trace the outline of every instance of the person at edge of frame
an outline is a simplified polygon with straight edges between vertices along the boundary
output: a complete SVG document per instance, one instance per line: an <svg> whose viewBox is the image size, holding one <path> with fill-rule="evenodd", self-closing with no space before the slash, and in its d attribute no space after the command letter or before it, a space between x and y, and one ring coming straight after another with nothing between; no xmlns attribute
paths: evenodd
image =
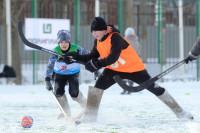
<svg viewBox="0 0 200 133"><path fill-rule="evenodd" d="M185 61L186 61L186 65L187 64L192 61L197 59L200 54L200 36L199 36L196 41L193 45Z"/></svg>

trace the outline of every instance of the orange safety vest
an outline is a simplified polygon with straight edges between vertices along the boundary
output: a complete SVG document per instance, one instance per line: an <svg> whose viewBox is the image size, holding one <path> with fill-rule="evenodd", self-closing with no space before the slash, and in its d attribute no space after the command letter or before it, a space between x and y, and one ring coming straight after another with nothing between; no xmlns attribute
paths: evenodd
<svg viewBox="0 0 200 133"><path fill-rule="evenodd" d="M114 64L105 67L112 70L122 72L126 72L130 73L144 70L145 68L144 64L143 63L138 55L135 51L131 46L128 41L127 41L122 37L129 45L126 49L123 49L118 59ZM104 41L100 42L97 40L97 49L100 55L101 59L103 59L107 57L110 53L111 47L111 38L114 33L117 33L115 32L111 33L110 33L106 39Z"/></svg>

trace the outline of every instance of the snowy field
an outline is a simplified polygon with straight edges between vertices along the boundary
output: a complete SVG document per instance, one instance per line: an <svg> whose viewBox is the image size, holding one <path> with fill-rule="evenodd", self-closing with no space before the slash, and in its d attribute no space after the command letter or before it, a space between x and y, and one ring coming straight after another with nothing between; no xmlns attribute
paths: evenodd
<svg viewBox="0 0 200 133"><path fill-rule="evenodd" d="M178 81L174 82L170 81L171 82L159 83L159 84L167 89L178 102L183 107L194 115L195 121L191 122L177 119L170 109L149 92L145 90L138 93L133 93L130 95L121 95L122 90L117 84L104 92L99 112L98 122L91 124L83 124L77 125L69 123L64 119L57 120L56 117L60 112L55 100L50 93L45 88L43 85L25 85L21 86L13 85L0 85L0 133L100 133L170 133L200 133L200 82L191 81L185 82ZM32 128L27 129L21 127L20 122L21 118L26 115L31 116L34 120ZM67 93L68 100L69 100L72 112L72 115L76 115L81 110L78 104L71 99ZM88 84L82 84L80 88L86 98L87 95Z"/></svg>

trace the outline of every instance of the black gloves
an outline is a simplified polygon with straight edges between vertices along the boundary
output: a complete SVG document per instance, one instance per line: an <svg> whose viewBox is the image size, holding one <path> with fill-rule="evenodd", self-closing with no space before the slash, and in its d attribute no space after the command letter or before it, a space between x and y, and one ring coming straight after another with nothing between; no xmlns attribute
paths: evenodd
<svg viewBox="0 0 200 133"><path fill-rule="evenodd" d="M97 63L98 59L93 59L89 61L88 61L85 66L85 68L89 71L93 73L94 72L100 69L102 67L99 67Z"/></svg>
<svg viewBox="0 0 200 133"><path fill-rule="evenodd" d="M48 91L53 90L53 89L52 85L50 81L50 77L47 77L45 78L46 88Z"/></svg>
<svg viewBox="0 0 200 133"><path fill-rule="evenodd" d="M192 61L197 59L197 57L191 53L190 52L188 56L185 60L186 64L187 64Z"/></svg>
<svg viewBox="0 0 200 133"><path fill-rule="evenodd" d="M70 64L76 62L72 60L74 59L77 60L78 60L78 54L79 56L78 52L68 52L64 55L64 59L63 60L66 64Z"/></svg>
<svg viewBox="0 0 200 133"><path fill-rule="evenodd" d="M79 53L77 52L67 52L64 56L69 58L74 58L72 59L78 60L78 57ZM72 57L70 57L70 56L71 56Z"/></svg>
<svg viewBox="0 0 200 133"><path fill-rule="evenodd" d="M70 57L64 57L63 61L67 64L70 64L74 62Z"/></svg>

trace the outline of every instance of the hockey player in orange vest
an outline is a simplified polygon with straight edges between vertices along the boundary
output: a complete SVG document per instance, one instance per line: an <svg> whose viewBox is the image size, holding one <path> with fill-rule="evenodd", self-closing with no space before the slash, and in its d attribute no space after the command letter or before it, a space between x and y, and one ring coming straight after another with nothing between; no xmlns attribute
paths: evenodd
<svg viewBox="0 0 200 133"><path fill-rule="evenodd" d="M79 55L77 52L73 52L66 54L66 57L72 56L73 59L84 62L86 63L85 67L89 72L94 72L98 70L103 67L105 68L93 87L89 87L85 114L82 120L84 122L95 122L97 119L100 102L104 91L114 84L116 83L113 78L113 76L118 75L123 79L128 79L136 83L140 84L151 78L146 69L143 63L138 55L128 42L121 36L119 31L115 27L111 25L107 25L104 19L100 17L95 17L91 24L91 34L95 37L93 49L91 50L90 54L83 55ZM172 110L178 118L182 118L191 120L194 117L190 113L185 111L175 100L168 92L165 88L161 87L154 83L149 88L145 88L156 96Z"/></svg>

